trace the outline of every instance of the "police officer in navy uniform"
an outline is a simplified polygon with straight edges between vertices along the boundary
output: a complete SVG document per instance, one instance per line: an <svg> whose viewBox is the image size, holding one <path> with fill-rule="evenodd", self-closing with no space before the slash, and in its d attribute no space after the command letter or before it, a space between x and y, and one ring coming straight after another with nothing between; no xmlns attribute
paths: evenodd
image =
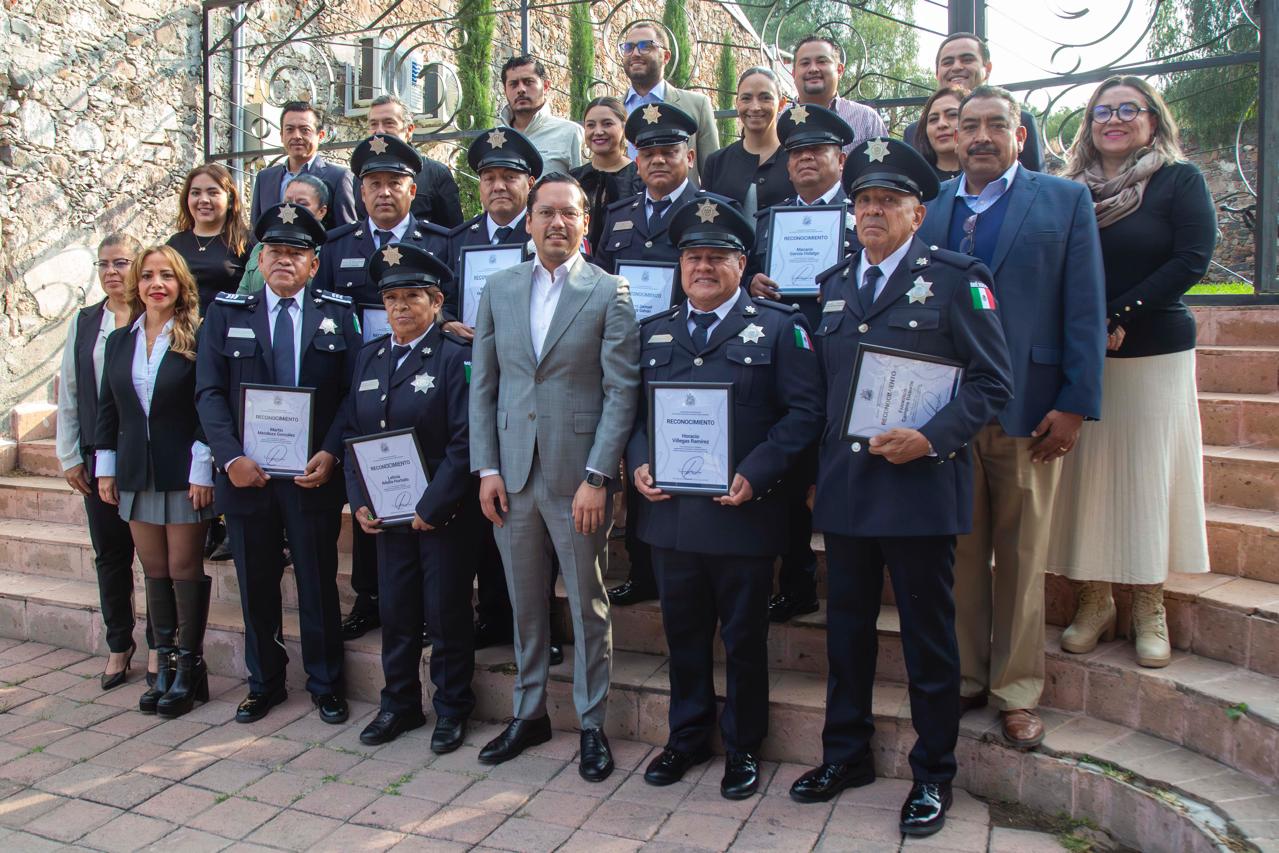
<svg viewBox="0 0 1279 853"><path fill-rule="evenodd" d="M801 104L782 113L778 120L778 137L788 154L787 169L797 194L777 206L849 205L841 180L841 170L846 159L842 148L852 143L855 134L847 122L834 111L817 106ZM807 490L815 475L816 446L806 453L787 480L786 510L789 516L790 541L781 559L777 594L770 601L770 620L780 623L819 610L816 588L816 557L811 546L812 516L807 505ZM784 297L764 272L769 238L769 217L767 209L757 212L755 251L748 266L746 278L751 294L776 300ZM786 295L784 300L800 308L813 329L820 322L820 305L817 296ZM849 209L841 258L860 250Z"/></svg>
<svg viewBox="0 0 1279 853"><path fill-rule="evenodd" d="M411 210L416 190L414 180L422 165L421 156L395 134L375 134L362 141L352 154L351 167L358 180L360 197L369 216L358 221L332 229L322 251L316 287L352 298L358 320L362 305L382 306L376 287L367 280L367 262L377 250L387 245L398 244L411 245L440 255L445 251L448 231L432 223L416 219ZM376 550L374 543L357 525L353 525L351 582L357 598L342 626L344 640L357 638L379 625Z"/></svg>
<svg viewBox="0 0 1279 853"><path fill-rule="evenodd" d="M448 237L446 259L453 271L455 284L445 290L445 320L460 321L462 314L460 287L463 248L478 246L506 247L517 246L528 247L531 237L527 229L527 199L533 184L542 174L543 162L538 150L524 135L510 127L500 126L483 131L470 143L467 154L468 163L478 177L479 191L483 211L450 231ZM459 322L448 329L469 339L474 331ZM504 584L500 561L497 567L497 577Z"/></svg>
<svg viewBox="0 0 1279 853"><path fill-rule="evenodd" d="M616 273L620 262L640 260L678 263L680 253L669 232L674 210L698 195L698 186L692 174L696 152L689 143L698 130L697 121L679 108L663 103L653 103L632 111L623 129L627 140L635 146L637 171L646 189L630 198L623 198L608 206L599 246L592 247L597 261L607 271ZM628 581L608 590L610 604L626 606L657 598L657 591L648 546L636 535L634 523L626 527L625 541L630 567ZM670 305L678 305L684 298L677 266ZM638 496L632 485L627 486L627 505L634 506Z"/></svg>
<svg viewBox="0 0 1279 853"><path fill-rule="evenodd" d="M925 215L923 203L938 194L938 180L928 163L906 143L879 138L860 144L850 156L843 179L853 200L863 250L822 275L823 316L815 337L826 380L826 421L820 449L814 509L814 525L824 532L828 558L828 690L822 764L793 783L790 796L801 802L828 801L844 788L872 783L875 777L870 747L873 730L872 701L876 656L876 625L885 565L891 578L899 614L916 742L909 757L914 783L901 812L900 829L906 835L930 835L943 827L956 768L954 750L958 735L960 674L952 585L956 537L971 527L973 490L968 443L1011 397L1011 366L986 267L971 257L931 247L914 236ZM918 429L899 427L872 436L846 437L846 411L860 344L877 345L947 359L964 368L956 395Z"/></svg>
<svg viewBox="0 0 1279 853"><path fill-rule="evenodd" d="M407 244L382 247L370 260L369 279L380 290L392 332L369 342L359 353L345 409L345 437L349 439L412 427L424 460L429 486L415 499L411 523L384 527L357 476L348 475L346 482L353 518L377 543L384 679L379 712L359 736L364 744L382 744L425 724L419 671L423 646L421 632L424 617L432 633L430 671L435 690L432 699L437 718L431 749L440 754L460 747L475 700L471 685L474 663L472 642L470 557L462 506L477 501L476 484L469 471L468 398L470 343L445 332L437 321L445 284L452 278L448 266L435 256ZM356 464L348 450L347 468Z"/></svg>
<svg viewBox="0 0 1279 853"><path fill-rule="evenodd" d="M316 249L325 239L324 227L303 207L285 203L265 210L255 228L255 238L264 245L260 261L267 286L257 294L218 294L205 317L197 361L196 405L218 468L215 480L215 506L226 516L245 619L245 653L250 693L236 711L237 722L253 722L284 700L287 657L282 638L280 584L283 570L279 557L287 531L298 595L302 654L308 689L325 723L345 722L349 711L342 693L343 652L337 584L337 542L345 494L341 465L343 455L340 410L348 390L355 357L361 345L350 299L309 285L317 267ZM267 476L245 452L240 433L241 386L247 383L312 388L311 458L302 477Z"/></svg>
<svg viewBox="0 0 1279 853"><path fill-rule="evenodd" d="M691 766L707 760L716 707L713 673L713 642L718 622L726 653L727 698L720 726L727 755L720 793L731 799L749 798L759 786L757 757L768 723L767 611L773 562L787 542L781 481L805 449L817 439L822 423L821 382L810 332L802 315L790 306L749 297L739 285L753 238L753 225L727 200L717 196L693 200L673 213L670 231L679 248L687 301L640 324L642 381L731 382L733 390L731 451L734 473L727 495L671 495L656 487L650 457L646 386L627 453L628 470L642 498L636 507L639 537L651 547L670 659L670 734L664 751L646 768L645 781L658 786L677 782Z"/></svg>

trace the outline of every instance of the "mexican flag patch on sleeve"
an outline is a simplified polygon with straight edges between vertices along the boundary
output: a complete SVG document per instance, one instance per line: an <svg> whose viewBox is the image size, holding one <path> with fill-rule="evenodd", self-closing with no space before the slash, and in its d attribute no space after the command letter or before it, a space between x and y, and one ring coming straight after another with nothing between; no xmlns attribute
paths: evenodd
<svg viewBox="0 0 1279 853"><path fill-rule="evenodd" d="M812 341L807 331L801 327L795 325L794 330L796 348L812 351L814 348Z"/></svg>
<svg viewBox="0 0 1279 853"><path fill-rule="evenodd" d="M978 281L970 281L970 292L974 310L995 310L997 307L996 301L991 290L984 282Z"/></svg>
<svg viewBox="0 0 1279 853"><path fill-rule="evenodd" d="M465 380L468 385L471 383L472 369L472 364L469 360L464 362Z"/></svg>

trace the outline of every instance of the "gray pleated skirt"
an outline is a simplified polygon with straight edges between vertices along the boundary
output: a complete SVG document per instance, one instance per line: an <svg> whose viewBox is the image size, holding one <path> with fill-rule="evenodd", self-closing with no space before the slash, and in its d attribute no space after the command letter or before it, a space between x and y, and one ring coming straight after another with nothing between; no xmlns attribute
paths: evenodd
<svg viewBox="0 0 1279 853"><path fill-rule="evenodd" d="M196 523L214 518L215 513L211 505L198 512L194 509L186 490L176 491L155 491L153 471L148 470L147 489L140 491L119 490L119 514L124 521L134 521L159 525Z"/></svg>

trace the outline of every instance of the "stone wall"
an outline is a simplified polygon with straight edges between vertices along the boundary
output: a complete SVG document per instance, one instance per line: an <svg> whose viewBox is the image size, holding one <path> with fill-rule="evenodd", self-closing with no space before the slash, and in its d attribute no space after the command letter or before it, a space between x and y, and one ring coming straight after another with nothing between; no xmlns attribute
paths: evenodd
<svg viewBox="0 0 1279 853"><path fill-rule="evenodd" d="M0 415L22 400L46 400L63 341L66 317L87 300L101 299L92 268L97 242L110 231L126 230L145 240L161 240L174 230L176 190L199 154L199 18L194 3L131 0L4 0L0 10L0 291L6 323L0 333Z"/></svg>

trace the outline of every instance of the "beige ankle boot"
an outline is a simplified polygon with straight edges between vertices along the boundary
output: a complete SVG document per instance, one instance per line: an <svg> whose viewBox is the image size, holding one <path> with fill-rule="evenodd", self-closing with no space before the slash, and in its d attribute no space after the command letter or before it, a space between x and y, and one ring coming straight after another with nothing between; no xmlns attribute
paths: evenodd
<svg viewBox="0 0 1279 853"><path fill-rule="evenodd" d="M1112 641L1115 635L1116 609L1111 592L1111 586L1109 582L1087 581L1081 584L1077 610L1071 625L1061 634L1061 648L1068 652L1080 654L1091 652L1100 640Z"/></svg>
<svg viewBox="0 0 1279 853"><path fill-rule="evenodd" d="M1167 666L1170 661L1171 652L1161 585L1133 586L1133 603L1132 622L1136 648L1137 662L1142 666L1156 668Z"/></svg>

